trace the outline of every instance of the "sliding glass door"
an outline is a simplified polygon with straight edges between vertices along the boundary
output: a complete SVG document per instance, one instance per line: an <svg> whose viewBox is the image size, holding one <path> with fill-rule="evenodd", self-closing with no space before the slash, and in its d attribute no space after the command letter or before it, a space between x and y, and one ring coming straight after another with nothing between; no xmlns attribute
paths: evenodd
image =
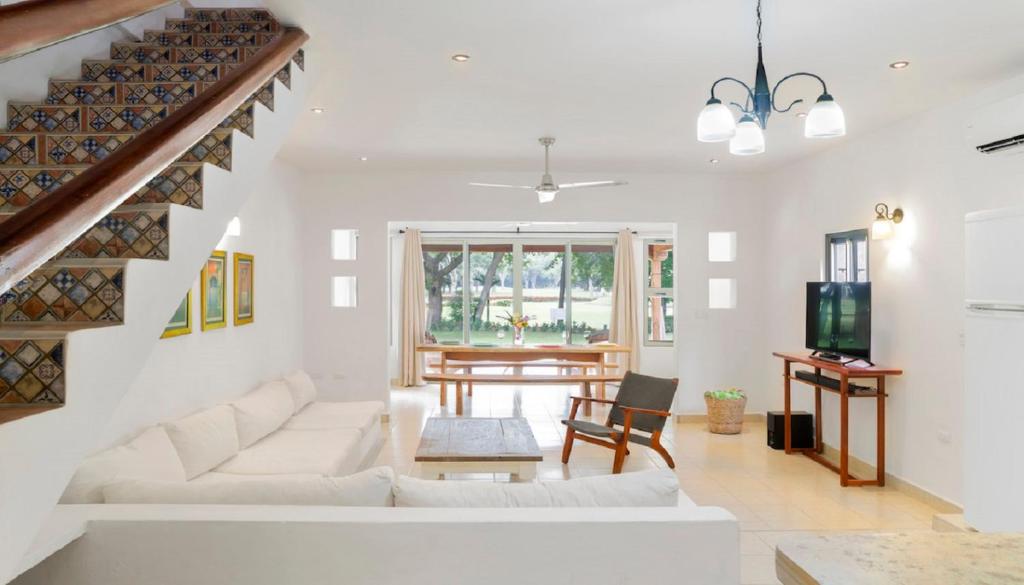
<svg viewBox="0 0 1024 585"><path fill-rule="evenodd" d="M509 244L469 244L468 286L467 291L470 299L468 325L468 338L471 343L512 343L512 337L501 323L501 317L513 311L512 265L513 245Z"/></svg>
<svg viewBox="0 0 1024 585"><path fill-rule="evenodd" d="M438 342L461 342L483 344L512 344L513 333L506 318L511 315L523 315L529 318L530 325L526 332L526 342L536 344L588 343L606 340L611 313L611 290L614 259L614 243L610 241L504 240L428 240L423 243L427 307L428 331Z"/></svg>

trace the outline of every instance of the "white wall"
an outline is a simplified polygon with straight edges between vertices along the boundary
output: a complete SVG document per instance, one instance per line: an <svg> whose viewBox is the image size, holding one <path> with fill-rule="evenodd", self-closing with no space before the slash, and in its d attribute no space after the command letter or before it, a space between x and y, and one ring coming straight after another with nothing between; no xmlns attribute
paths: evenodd
<svg viewBox="0 0 1024 585"><path fill-rule="evenodd" d="M804 301L803 282L821 279L825 233L869 226L876 202L902 207L907 215L899 242L871 242L870 272L873 283L873 356L877 363L905 368L906 375L893 381L887 407L887 471L954 502L961 500L963 376L962 359L964 264L964 214L968 211L1024 204L1024 166L1020 157L985 157L969 150L962 128L976 106L1024 91L1024 77L963 101L910 118L890 128L849 142L808 160L776 171L770 178L772 201L765 242L772 268L768 279L765 317L769 349L795 350L803 347ZM874 401L856 402L850 414L853 455L874 463ZM760 354L770 405L782 407L781 364ZM824 418L826 443L837 445L838 420L836 399L828 395ZM811 409L809 387L794 384L799 408ZM1018 266L1020 259L1006 259Z"/></svg>
<svg viewBox="0 0 1024 585"><path fill-rule="evenodd" d="M276 162L257 191L253 192L239 213L242 231L240 237L225 236L217 248L228 252L227 304L228 326L203 332L200 326L200 296L197 267L197 282L193 284L193 330L192 334L160 340L147 360L143 370L119 405L98 448L121 441L146 426L188 414L193 411L239 396L263 382L280 377L300 367L302 354L300 265L295 261L302 256L295 199L288 189L290 169ZM255 320L250 324L239 326L233 324L233 252L252 254L255 258Z"/></svg>
<svg viewBox="0 0 1024 585"><path fill-rule="evenodd" d="M468 182L482 179L478 173L367 173L353 174L308 173L295 184L301 207L304 262L304 359L307 368L332 399L388 399L388 221L561 221L668 222L676 225L677 278L679 290L676 329L681 384L678 411L703 412L702 392L711 388L734 385L750 389L761 383L759 362L754 362L761 347L761 312L756 291L762 279L760 245L766 201L749 178L703 174L623 175L629 186L560 195L555 202L541 207L531 192L514 195L469 187ZM707 311L707 277L721 275L739 278L739 308L732 311ZM736 263L711 265L707 261L707 233L710 229L739 232L739 257ZM330 229L351 228L360 230L359 260L342 262L330 260ZM359 305L355 310L330 308L330 277L337 275L354 275L358 277ZM533 174L505 174L485 177L496 182L536 181ZM588 177L565 175L562 180L584 180ZM750 409L762 407L753 399Z"/></svg>

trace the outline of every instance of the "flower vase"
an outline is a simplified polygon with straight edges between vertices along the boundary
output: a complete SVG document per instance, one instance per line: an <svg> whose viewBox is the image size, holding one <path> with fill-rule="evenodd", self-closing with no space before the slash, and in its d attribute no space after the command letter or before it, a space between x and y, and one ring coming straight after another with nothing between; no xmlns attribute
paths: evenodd
<svg viewBox="0 0 1024 585"><path fill-rule="evenodd" d="M514 327L514 339L513 341L514 345L520 345L518 346L524 345L524 327Z"/></svg>

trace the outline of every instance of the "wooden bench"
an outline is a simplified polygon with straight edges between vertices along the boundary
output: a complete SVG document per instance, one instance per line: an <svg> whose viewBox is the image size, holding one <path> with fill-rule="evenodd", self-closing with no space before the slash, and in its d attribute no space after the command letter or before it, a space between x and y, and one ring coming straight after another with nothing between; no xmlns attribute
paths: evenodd
<svg viewBox="0 0 1024 585"><path fill-rule="evenodd" d="M463 415L463 384L546 384L550 385L577 384L581 385L584 396L593 398L591 384L599 384L602 389L605 382L621 382L622 375L609 374L543 375L468 374L467 374L443 373L428 373L423 376L425 381L441 383L440 406L446 405L446 383L454 383L456 396L456 415ZM584 414L588 416L592 413L589 400L584 406Z"/></svg>
<svg viewBox="0 0 1024 585"><path fill-rule="evenodd" d="M611 363L602 364L597 362L587 361L556 360L522 361L473 361L447 360L446 369L450 370L454 369L460 370L465 374L473 375L473 368L515 368L540 367L557 368L560 375L569 375L572 368L577 368L582 370L593 369L596 373L600 373L602 366L606 371L619 368L619 364ZM442 360L431 360L427 366L433 369L442 369ZM467 382L467 395L473 397L473 382Z"/></svg>

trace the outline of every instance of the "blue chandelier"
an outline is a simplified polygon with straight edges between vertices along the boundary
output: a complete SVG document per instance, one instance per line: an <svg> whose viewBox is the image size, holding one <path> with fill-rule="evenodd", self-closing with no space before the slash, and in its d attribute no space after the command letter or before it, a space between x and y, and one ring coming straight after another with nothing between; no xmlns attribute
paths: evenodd
<svg viewBox="0 0 1024 585"><path fill-rule="evenodd" d="M729 141L730 153L743 156L765 153L765 141L764 132L768 119L773 112L785 113L805 100L798 99L781 109L776 102L776 93L784 82L797 77L811 77L822 85L822 92L806 116L804 134L808 138L827 138L845 135L846 130L844 114L838 104L829 93L825 81L814 73L798 72L783 76L770 91L763 60L762 41L762 19L761 0L757 0L756 10L757 26L757 66L753 88L735 77L723 77L712 83L710 97L698 118L697 139L702 142L718 142ZM716 89L722 82L735 82L747 92L743 103L729 102L741 114L737 123L733 113L716 95Z"/></svg>

